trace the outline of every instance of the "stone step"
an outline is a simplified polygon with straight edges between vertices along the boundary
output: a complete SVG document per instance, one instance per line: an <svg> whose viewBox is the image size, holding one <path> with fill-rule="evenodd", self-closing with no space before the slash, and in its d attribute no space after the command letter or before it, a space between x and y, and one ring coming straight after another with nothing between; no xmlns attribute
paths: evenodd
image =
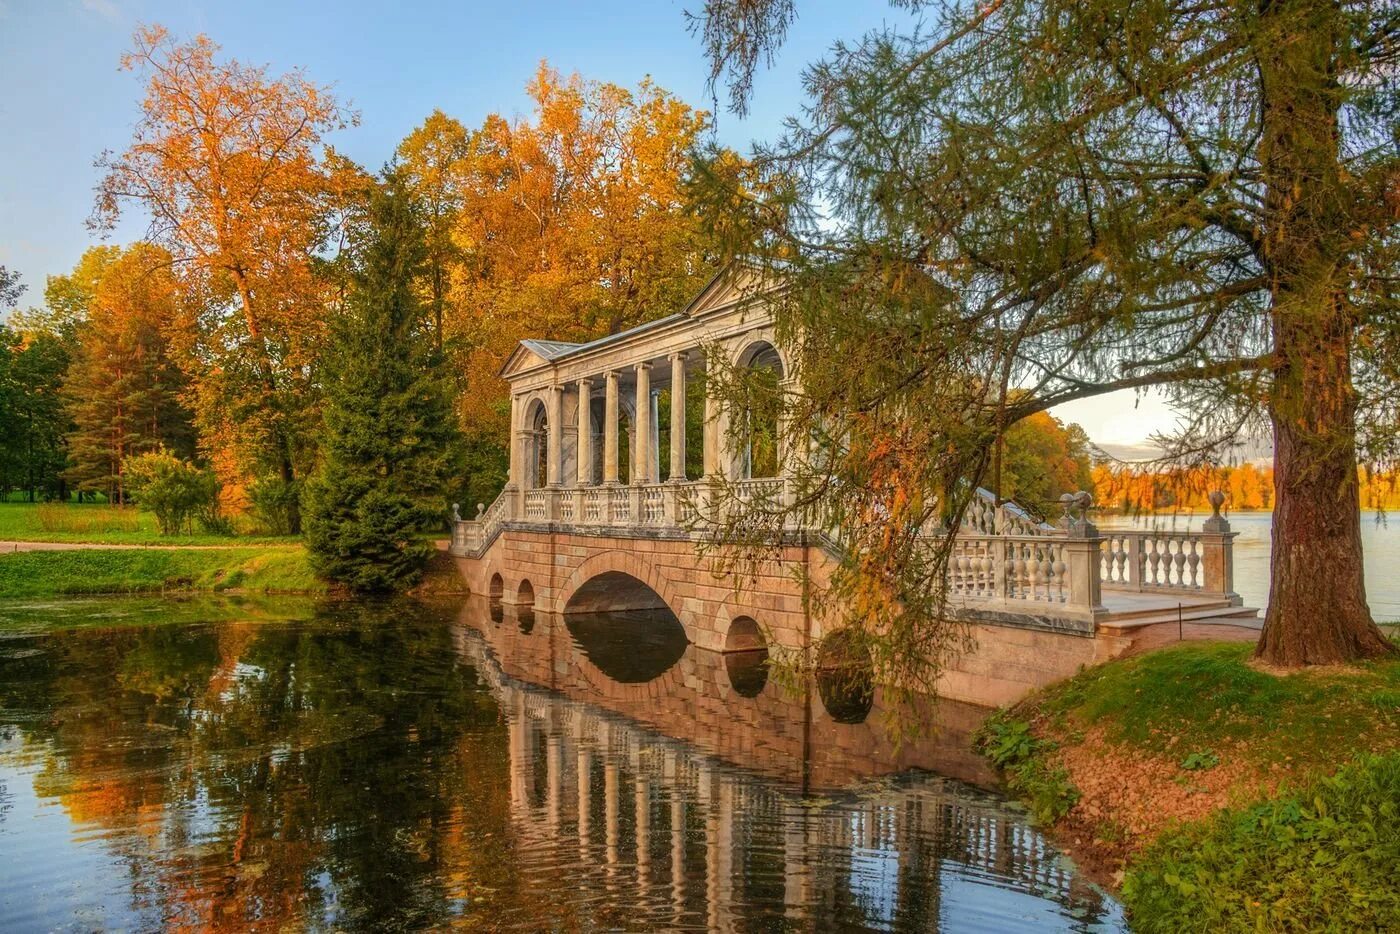
<svg viewBox="0 0 1400 934"><path fill-rule="evenodd" d="M1152 612L1139 611L1129 614L1117 614L1098 621L1098 626L1102 629L1126 631L1163 623L1188 622L1217 622L1247 625L1258 620L1258 609L1225 604L1209 606L1183 606L1179 618L1176 607Z"/></svg>

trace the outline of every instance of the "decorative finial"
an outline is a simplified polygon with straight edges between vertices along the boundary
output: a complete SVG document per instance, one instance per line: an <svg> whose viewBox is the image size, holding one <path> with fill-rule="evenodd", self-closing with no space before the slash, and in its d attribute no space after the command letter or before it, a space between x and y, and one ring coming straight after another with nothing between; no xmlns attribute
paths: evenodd
<svg viewBox="0 0 1400 934"><path fill-rule="evenodd" d="M452 514L453 520L458 522L462 521L462 517L460 515L460 505L457 503L452 503Z"/></svg>
<svg viewBox="0 0 1400 934"><path fill-rule="evenodd" d="M1075 503L1075 494L1069 492L1065 492L1058 498L1062 508L1062 516L1058 523L1065 528L1069 528L1073 521L1071 511Z"/></svg>
<svg viewBox="0 0 1400 934"><path fill-rule="evenodd" d="M1228 533L1230 529L1229 522L1221 515L1221 509L1226 499L1225 494L1219 490L1214 490L1209 493L1207 498L1213 510L1212 515L1203 524L1203 531L1214 533Z"/></svg>
<svg viewBox="0 0 1400 934"><path fill-rule="evenodd" d="M485 510L485 505L479 502L477 505L477 518L479 519L483 514Z"/></svg>

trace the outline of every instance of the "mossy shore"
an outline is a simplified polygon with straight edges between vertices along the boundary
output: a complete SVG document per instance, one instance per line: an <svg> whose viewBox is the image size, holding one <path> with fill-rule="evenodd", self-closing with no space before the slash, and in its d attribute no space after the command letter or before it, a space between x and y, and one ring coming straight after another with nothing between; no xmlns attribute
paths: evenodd
<svg viewBox="0 0 1400 934"><path fill-rule="evenodd" d="M1250 644L1190 643L1099 666L1045 690L991 719L978 736L979 748L1000 768L1010 790L1025 801L1075 859L1121 892L1135 930L1400 930L1400 891L1392 872L1400 862L1400 658L1341 668L1277 674L1252 664Z"/></svg>
<svg viewBox="0 0 1400 934"><path fill-rule="evenodd" d="M0 555L0 598L35 598L76 595L188 592L230 592L323 594L332 589L313 573L304 547L297 545L265 545L218 548L165 548L91 549L64 551L35 551Z"/></svg>

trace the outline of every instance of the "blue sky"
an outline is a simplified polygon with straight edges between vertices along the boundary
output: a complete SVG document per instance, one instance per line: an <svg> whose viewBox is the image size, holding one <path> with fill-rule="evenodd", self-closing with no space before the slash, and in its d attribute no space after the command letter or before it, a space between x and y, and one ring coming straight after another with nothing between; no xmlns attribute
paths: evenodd
<svg viewBox="0 0 1400 934"><path fill-rule="evenodd" d="M701 44L686 31L684 10L698 8L702 0L592 0L585 2L430 0L279 0L0 0L0 218L0 263L22 273L34 301L48 275L67 271L95 239L85 228L98 175L92 161L105 149L120 149L128 141L143 92L138 77L117 67L137 23L161 23L182 39L203 32L222 45L226 55L281 71L301 66L312 80L333 85L338 96L360 112L361 124L330 139L338 149L365 166L377 167L389 158L398 142L436 107L472 126L493 111L513 116L529 109L523 88L542 58L561 71L631 86L648 73L658 84L695 105L710 108ZM722 142L739 147L775 134L783 117L801 106L801 70L840 38L853 38L882 23L908 21L908 15L880 0L801 0L798 20L776 66L758 78L752 116L743 121L720 109L716 131ZM1055 414L1081 423L1095 440L1114 445L1132 444L1170 423L1170 414L1154 396L1137 405L1129 396L1083 402ZM140 218L131 218L112 237L122 243L145 232Z"/></svg>

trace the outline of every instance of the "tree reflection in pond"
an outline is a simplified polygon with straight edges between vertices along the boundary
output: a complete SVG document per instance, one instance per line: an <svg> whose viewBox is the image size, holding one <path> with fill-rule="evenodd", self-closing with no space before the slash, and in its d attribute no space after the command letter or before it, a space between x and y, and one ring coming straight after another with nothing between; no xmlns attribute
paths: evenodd
<svg viewBox="0 0 1400 934"><path fill-rule="evenodd" d="M811 798L784 780L732 764L628 718L597 688L600 707L560 693L586 662L588 685L608 671L569 639L562 623L544 615L525 633L512 608L495 628L486 605L470 611L481 632L454 623L457 608L390 603L322 607L291 621L232 620L150 627L72 629L0 639L0 929L129 927L406 929L458 925L522 928L811 926L819 918L854 926L925 928L944 916L1006 929L1008 921L1073 928L1117 920L1116 909L1059 865L1052 850L994 797L956 784L911 776ZM663 683L725 678L722 664L682 645ZM618 693L666 706L655 681L618 682ZM735 717L792 707L768 686ZM521 681L506 670L538 665L542 681Z"/></svg>

